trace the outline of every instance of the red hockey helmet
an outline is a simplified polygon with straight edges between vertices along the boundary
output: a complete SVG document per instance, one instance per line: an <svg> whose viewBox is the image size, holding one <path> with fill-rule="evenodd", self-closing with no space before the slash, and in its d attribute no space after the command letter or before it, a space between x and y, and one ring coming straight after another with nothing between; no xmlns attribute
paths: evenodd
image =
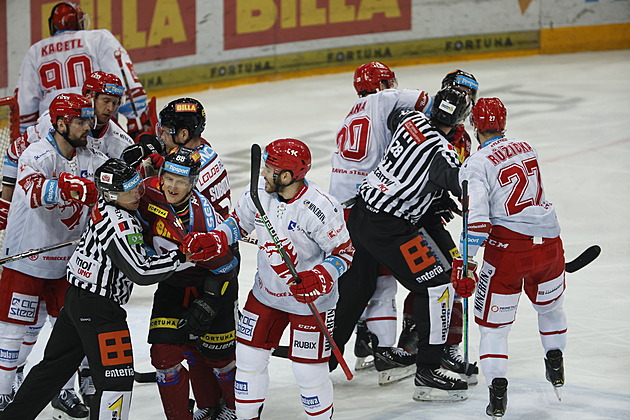
<svg viewBox="0 0 630 420"><path fill-rule="evenodd" d="M82 95L71 93L65 93L57 96L53 99L49 107L49 112L53 126L56 126L57 118L63 118L65 123L68 124L75 118L94 119L94 111L91 101Z"/></svg>
<svg viewBox="0 0 630 420"><path fill-rule="evenodd" d="M470 121L473 127L480 132L495 131L501 132L505 131L506 123L507 111L501 100L497 98L480 98L473 107Z"/></svg>
<svg viewBox="0 0 630 420"><path fill-rule="evenodd" d="M263 155L264 162L274 168L274 176L285 170L291 171L294 180L302 180L311 168L311 154L307 145L300 140L289 138L275 140L268 144L265 149Z"/></svg>
<svg viewBox="0 0 630 420"><path fill-rule="evenodd" d="M121 80L116 75L100 71L96 71L89 75L83 85L82 92L84 96L89 92L101 93L121 97L125 94L125 89L122 85Z"/></svg>
<svg viewBox="0 0 630 420"><path fill-rule="evenodd" d="M50 35L54 35L58 30L83 30L89 27L89 20L88 15L83 12L79 5L69 2L62 2L55 5L52 10L48 21L49 25Z"/></svg>
<svg viewBox="0 0 630 420"><path fill-rule="evenodd" d="M383 63L375 61L369 63L363 64L356 69L354 75L354 86L359 96L364 96L381 90L381 82L384 82L387 88L397 88L397 80L393 71Z"/></svg>

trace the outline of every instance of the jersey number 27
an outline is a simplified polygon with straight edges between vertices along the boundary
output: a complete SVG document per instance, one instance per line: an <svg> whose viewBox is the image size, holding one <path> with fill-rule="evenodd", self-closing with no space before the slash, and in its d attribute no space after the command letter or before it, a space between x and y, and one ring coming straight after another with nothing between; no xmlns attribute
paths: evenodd
<svg viewBox="0 0 630 420"><path fill-rule="evenodd" d="M519 163L514 163L501 169L498 175L499 184L503 187L511 186L511 191L504 205L507 215L513 215L518 213L527 207L540 204L543 193L541 178L538 163L536 158L524 159Z"/></svg>

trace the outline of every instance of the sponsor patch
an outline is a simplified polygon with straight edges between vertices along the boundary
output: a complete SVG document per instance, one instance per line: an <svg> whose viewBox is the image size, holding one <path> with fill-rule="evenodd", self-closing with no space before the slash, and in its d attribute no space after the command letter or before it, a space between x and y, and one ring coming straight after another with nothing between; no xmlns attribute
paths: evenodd
<svg viewBox="0 0 630 420"><path fill-rule="evenodd" d="M244 310L238 324L238 329L236 335L237 337L248 341L252 340L254 332L259 316L248 311Z"/></svg>
<svg viewBox="0 0 630 420"><path fill-rule="evenodd" d="M35 322L36 315L37 313L39 300L37 296L32 296L14 292L11 299L11 302L8 313L8 318L27 322Z"/></svg>
<svg viewBox="0 0 630 420"><path fill-rule="evenodd" d="M154 205L155 204L149 204L148 207L148 211L149 211L161 217L166 218L168 215L168 211L159 207Z"/></svg>
<svg viewBox="0 0 630 420"><path fill-rule="evenodd" d="M429 344L434 345L445 343L448 333L454 297L455 294L450 283L446 284L427 288L429 296L430 328Z"/></svg>
<svg viewBox="0 0 630 420"><path fill-rule="evenodd" d="M439 105L439 109L448 113L449 114L453 114L456 108L454 104L451 103L446 100L442 100Z"/></svg>
<svg viewBox="0 0 630 420"><path fill-rule="evenodd" d="M490 303L487 316L487 322L493 324L509 324L514 322L521 293L505 295L505 294L492 293L490 299Z"/></svg>
<svg viewBox="0 0 630 420"><path fill-rule="evenodd" d="M141 233L133 233L131 234L127 234L126 237L127 242L130 246L139 245L144 243L143 237Z"/></svg>
<svg viewBox="0 0 630 420"><path fill-rule="evenodd" d="M128 419L129 417L131 398L131 391L103 391L99 408L99 413L96 418L112 420L119 420Z"/></svg>
<svg viewBox="0 0 630 420"><path fill-rule="evenodd" d="M564 273L558 277L538 285L538 287L536 299L536 303L543 303L551 301L557 299L563 293L564 289Z"/></svg>
<svg viewBox="0 0 630 420"><path fill-rule="evenodd" d="M219 334L207 334L199 338L203 341L209 343L224 343L229 342L235 340L235 331L230 331L230 332Z"/></svg>
<svg viewBox="0 0 630 420"><path fill-rule="evenodd" d="M319 349L320 333L316 332L295 330L293 334L291 346L292 346L292 355L297 358L313 360L319 360Z"/></svg>
<svg viewBox="0 0 630 420"><path fill-rule="evenodd" d="M197 112L197 104L193 103L179 103L175 104L175 112Z"/></svg>
<svg viewBox="0 0 630 420"><path fill-rule="evenodd" d="M166 329L177 329L179 319L175 318L166 318L163 317L159 318L151 318L150 325L149 329L165 328Z"/></svg>

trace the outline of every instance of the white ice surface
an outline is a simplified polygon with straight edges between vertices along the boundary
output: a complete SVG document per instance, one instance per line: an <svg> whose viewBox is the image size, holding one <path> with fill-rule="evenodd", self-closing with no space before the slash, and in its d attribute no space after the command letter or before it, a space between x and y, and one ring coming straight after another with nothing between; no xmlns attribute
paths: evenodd
<svg viewBox="0 0 630 420"><path fill-rule="evenodd" d="M400 86L436 92L443 75L457 67L474 73L481 85L480 96L500 96L508 110L508 135L529 140L538 149L547 198L556 204L568 261L590 245L598 244L604 249L599 259L585 269L569 275L565 306L569 324L568 343L565 353L566 383L562 402L557 401L551 386L544 380L543 352L537 331L536 316L526 298L522 298L517 320L510 335L509 404L505 419L539 420L630 419L630 296L628 282L630 275L630 188L627 183L630 177L630 50L623 51L539 56L395 68ZM314 163L308 178L327 189L336 128L355 101L351 74L347 73L189 93L205 105L208 119L205 134L227 164L235 199L240 195L249 176L249 151L252 141L263 145L278 137L295 137L306 141L313 151ZM335 418L339 420L486 419L487 390L483 375L467 401L456 403L417 403L411 399L414 388L412 378L388 387L378 387L376 373L360 373L349 383L339 369L331 374L335 387ZM288 360L272 358L270 390L263 414L264 420L306 419ZM136 287L127 307L138 371L151 371L146 334L153 287ZM135 384L131 419L164 419L156 384ZM241 303L251 287L255 266L254 246L242 244L243 264L240 277ZM47 324L30 359L33 364L40 359L49 331ZM470 325L471 360L477 360L478 332L476 325ZM458 235L462 220L458 218L448 226L452 233ZM51 411L48 407L37 419L51 419ZM399 309L407 291L399 287ZM158 109L174 98L159 98ZM355 364L351 350L346 355L350 367Z"/></svg>

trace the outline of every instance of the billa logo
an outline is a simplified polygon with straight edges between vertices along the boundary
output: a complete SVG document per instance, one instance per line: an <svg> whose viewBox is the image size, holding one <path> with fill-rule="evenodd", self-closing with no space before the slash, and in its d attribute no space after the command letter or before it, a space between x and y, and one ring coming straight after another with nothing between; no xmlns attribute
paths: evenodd
<svg viewBox="0 0 630 420"><path fill-rule="evenodd" d="M177 103L179 104L175 104L175 112L197 112L197 105L193 103Z"/></svg>

